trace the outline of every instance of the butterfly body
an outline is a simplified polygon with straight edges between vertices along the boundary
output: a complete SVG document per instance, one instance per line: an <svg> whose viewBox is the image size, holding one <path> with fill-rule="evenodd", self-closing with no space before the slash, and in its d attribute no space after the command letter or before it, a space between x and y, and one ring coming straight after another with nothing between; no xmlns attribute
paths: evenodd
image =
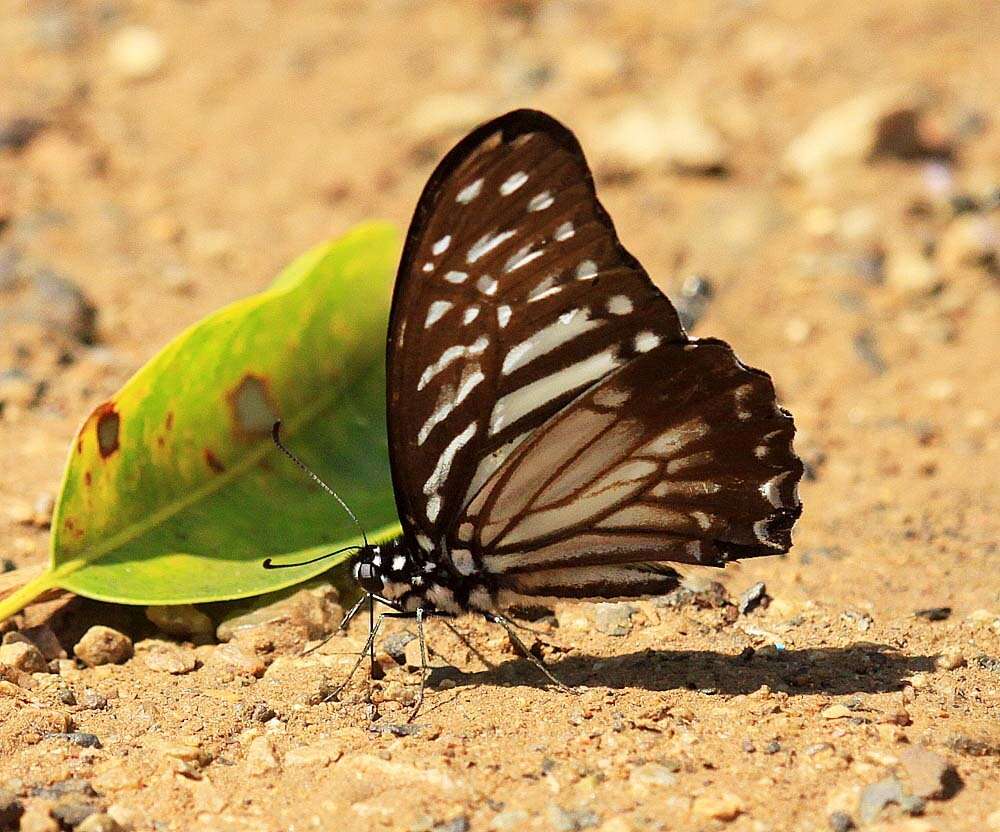
<svg viewBox="0 0 1000 832"><path fill-rule="evenodd" d="M679 579L670 563L721 566L733 559L785 553L801 508L796 489L804 468L792 448L793 418L778 406L770 376L743 364L724 341L688 337L672 305L621 243L599 199L580 145L568 129L544 113L524 110L507 114L475 130L446 155L424 189L409 229L394 290L387 341L387 404L390 462L403 536L378 547L366 547L354 562L355 576L366 590L402 611L489 611L530 596L593 598L632 597L669 591Z"/></svg>

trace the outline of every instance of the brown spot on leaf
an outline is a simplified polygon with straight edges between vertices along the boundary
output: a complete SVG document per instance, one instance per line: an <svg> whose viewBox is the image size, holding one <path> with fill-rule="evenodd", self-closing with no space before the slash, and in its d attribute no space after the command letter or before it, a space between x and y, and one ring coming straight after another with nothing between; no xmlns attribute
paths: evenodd
<svg viewBox="0 0 1000 832"><path fill-rule="evenodd" d="M278 410L271 397L266 380L261 376L247 373L240 381L226 396L231 411L234 433L239 439L254 440L269 435L273 424L279 419Z"/></svg>
<svg viewBox="0 0 1000 832"><path fill-rule="evenodd" d="M64 521L64 527L69 531L73 531L75 528L75 520L71 517L67 517Z"/></svg>
<svg viewBox="0 0 1000 832"><path fill-rule="evenodd" d="M165 426L166 430L170 431L173 426L174 416L173 411L168 411L165 418Z"/></svg>
<svg viewBox="0 0 1000 832"><path fill-rule="evenodd" d="M162 435L158 435L156 438L157 443L158 447L162 447L161 448L165 446L165 439Z"/></svg>
<svg viewBox="0 0 1000 832"><path fill-rule="evenodd" d="M83 450L83 441L82 436L77 439L76 449L78 454L82 454Z"/></svg>
<svg viewBox="0 0 1000 832"><path fill-rule="evenodd" d="M206 448L204 451L204 457L209 468L216 473L222 473L226 470L224 465L212 450Z"/></svg>
<svg viewBox="0 0 1000 832"><path fill-rule="evenodd" d="M96 424L96 432L98 448L102 458L107 458L119 449L119 439L120 417L111 401L99 406L95 412L97 417Z"/></svg>
<svg viewBox="0 0 1000 832"><path fill-rule="evenodd" d="M87 487L92 486L92 475L89 470L84 472L84 482Z"/></svg>

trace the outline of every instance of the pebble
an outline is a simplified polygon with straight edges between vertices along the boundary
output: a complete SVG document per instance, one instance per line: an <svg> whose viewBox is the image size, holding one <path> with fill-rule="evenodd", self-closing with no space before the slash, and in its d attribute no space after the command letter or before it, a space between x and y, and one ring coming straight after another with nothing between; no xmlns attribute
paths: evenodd
<svg viewBox="0 0 1000 832"><path fill-rule="evenodd" d="M99 812L95 812L82 821L76 828L76 832L121 832L122 827L111 815Z"/></svg>
<svg viewBox="0 0 1000 832"><path fill-rule="evenodd" d="M60 824L51 815L50 811L46 806L39 804L29 806L20 819L20 832L59 832Z"/></svg>
<svg viewBox="0 0 1000 832"><path fill-rule="evenodd" d="M841 811L835 811L828 817L828 822L831 832L848 832L856 828L854 820L848 813Z"/></svg>
<svg viewBox="0 0 1000 832"><path fill-rule="evenodd" d="M825 719L834 719L851 718L855 716L854 712L844 705L839 703L830 706L824 709L820 712L820 716Z"/></svg>
<svg viewBox="0 0 1000 832"><path fill-rule="evenodd" d="M432 832L467 832L470 828L470 822L467 816L460 815L452 819L432 826Z"/></svg>
<svg viewBox="0 0 1000 832"><path fill-rule="evenodd" d="M254 739L248 747L245 758L245 765L248 772L254 775L261 775L278 768L279 765L271 738L267 736L259 736Z"/></svg>
<svg viewBox="0 0 1000 832"><path fill-rule="evenodd" d="M490 823L489 828L495 832L518 832L526 827L530 817L526 811L518 809L511 809L502 811L495 815Z"/></svg>
<svg viewBox="0 0 1000 832"><path fill-rule="evenodd" d="M189 603L179 605L150 606L145 609L146 618L159 628L162 632L181 639L189 640L197 644L206 644L215 640L215 625L211 618Z"/></svg>
<svg viewBox="0 0 1000 832"><path fill-rule="evenodd" d="M787 174L804 181L821 181L846 164L865 162L874 157L884 155L910 158L929 151L921 134L923 122L918 103L911 93L898 89L885 89L864 93L821 112L800 135L789 144L783 156L783 168Z"/></svg>
<svg viewBox="0 0 1000 832"><path fill-rule="evenodd" d="M99 738L95 735L90 733L75 731L69 732L61 732L50 734L51 737L65 740L80 747L87 748L102 748L102 744Z"/></svg>
<svg viewBox="0 0 1000 832"><path fill-rule="evenodd" d="M948 619L952 613L952 607L934 607L916 610L914 616L930 621L940 621Z"/></svg>
<svg viewBox="0 0 1000 832"><path fill-rule="evenodd" d="M72 280L48 268L37 271L25 280L16 299L12 303L11 312L16 318L37 322L52 332L69 336L81 344L92 345L97 341L97 311L95 306Z"/></svg>
<svg viewBox="0 0 1000 832"><path fill-rule="evenodd" d="M59 801L51 810L52 815L65 827L76 828L87 818L94 814L98 810L91 804L75 800Z"/></svg>
<svg viewBox="0 0 1000 832"><path fill-rule="evenodd" d="M23 805L15 793L4 788L0 788L0 830L16 829L19 821L24 812Z"/></svg>
<svg viewBox="0 0 1000 832"><path fill-rule="evenodd" d="M416 635L407 630L391 633L382 640L381 646L381 650L391 658L398 664L403 664L406 660L406 656L405 651L408 645L416 639Z"/></svg>
<svg viewBox="0 0 1000 832"><path fill-rule="evenodd" d="M255 722L265 723L272 719L276 716L276 712L266 702L258 702L253 705L250 714L250 719Z"/></svg>
<svg viewBox="0 0 1000 832"><path fill-rule="evenodd" d="M328 742L320 745L304 746L289 750L283 759L286 766L324 767L342 758L343 752L340 748L330 747Z"/></svg>
<svg viewBox="0 0 1000 832"><path fill-rule="evenodd" d="M623 637L628 635L631 629L631 619L634 613L638 611L634 605L626 603L613 603L601 602L596 604L594 609L596 629L601 633L617 637Z"/></svg>
<svg viewBox="0 0 1000 832"><path fill-rule="evenodd" d="M957 648L945 649L936 659L936 665L939 669L948 670L954 670L966 666L967 660L962 651Z"/></svg>
<svg viewBox="0 0 1000 832"><path fill-rule="evenodd" d="M596 827L600 820L596 813L588 809L569 809L555 805L550 805L548 813L551 827L559 832L578 832L585 829Z"/></svg>
<svg viewBox="0 0 1000 832"><path fill-rule="evenodd" d="M947 227L939 239L936 254L937 262L945 273L951 273L963 267L977 267L986 265L995 260L1000 250L1000 225L991 217L974 214L965 214L954 219Z"/></svg>
<svg viewBox="0 0 1000 832"><path fill-rule="evenodd" d="M676 782L676 775L666 766L655 763L647 763L631 770L629 774L629 781L633 792L638 796L642 796L662 787L673 786Z"/></svg>
<svg viewBox="0 0 1000 832"><path fill-rule="evenodd" d="M258 677L262 677L267 667L263 660L256 655L248 653L235 643L229 643L220 645L212 651L211 658L213 663L217 663L229 668L238 673Z"/></svg>
<svg viewBox="0 0 1000 832"><path fill-rule="evenodd" d="M177 675L188 673L194 670L196 666L196 656L193 650L189 648L183 648L167 642L148 641L143 644L143 659L146 665L150 670Z"/></svg>
<svg viewBox="0 0 1000 832"><path fill-rule="evenodd" d="M744 811L742 800L737 795L726 793L717 796L705 795L694 798L691 810L695 817L706 820L732 821Z"/></svg>
<svg viewBox="0 0 1000 832"><path fill-rule="evenodd" d="M74 647L74 654L88 666L93 667L108 664L121 664L133 656L133 643L129 637L111 628L101 625L95 625L88 630Z"/></svg>
<svg viewBox="0 0 1000 832"><path fill-rule="evenodd" d="M108 46L108 60L111 67L119 77L126 81L140 81L152 78L162 69L166 58L166 48L162 37L151 28L136 25L123 27L112 38Z"/></svg>
<svg viewBox="0 0 1000 832"><path fill-rule="evenodd" d="M890 777L868 786L864 789L859 800L858 813L864 823L871 823L878 817L884 807L890 803L901 804L904 794L901 783L895 777Z"/></svg>
<svg viewBox="0 0 1000 832"><path fill-rule="evenodd" d="M894 248L887 252L885 266L886 285L901 294L911 296L925 296L934 292L941 286L940 274L936 263L917 250L906 248Z"/></svg>
<svg viewBox="0 0 1000 832"><path fill-rule="evenodd" d="M43 654L34 644L26 641L14 641L0 645L0 663L26 673L48 673L48 663Z"/></svg>
<svg viewBox="0 0 1000 832"><path fill-rule="evenodd" d="M751 586L740 595L738 602L738 609L739 613L744 615L762 606L766 607L770 601L770 597L767 593L765 582L757 582Z"/></svg>
<svg viewBox="0 0 1000 832"><path fill-rule="evenodd" d="M0 150L20 151L27 147L42 130L47 126L45 122L36 118L22 116L0 121Z"/></svg>
<svg viewBox="0 0 1000 832"><path fill-rule="evenodd" d="M955 789L957 774L949 761L940 755L930 751L922 746L916 745L902 751L899 758L908 778L911 794L921 798L942 798L951 794Z"/></svg>
<svg viewBox="0 0 1000 832"><path fill-rule="evenodd" d="M107 707L108 703L107 698L92 688L85 688L80 700L80 704L83 708L91 710L101 710Z"/></svg>
<svg viewBox="0 0 1000 832"><path fill-rule="evenodd" d="M247 604L241 604L217 626L216 635L219 641L228 642L240 632L277 625L283 630L301 630L307 640L324 638L337 629L343 617L343 609L339 603L339 596L336 589L327 582L318 585L301 588L291 592L284 591L263 596Z"/></svg>
<svg viewBox="0 0 1000 832"><path fill-rule="evenodd" d="M634 107L621 112L604 125L596 143L600 167L610 175L625 175L671 167L681 172L698 174L717 173L726 169L729 159L729 149L721 134L694 112L680 111L664 114L642 107Z"/></svg>

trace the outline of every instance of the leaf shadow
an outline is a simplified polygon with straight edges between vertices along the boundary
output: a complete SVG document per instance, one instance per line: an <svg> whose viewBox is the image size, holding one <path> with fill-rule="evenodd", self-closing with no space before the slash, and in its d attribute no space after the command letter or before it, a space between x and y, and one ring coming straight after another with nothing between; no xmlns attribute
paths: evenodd
<svg viewBox="0 0 1000 832"><path fill-rule="evenodd" d="M790 695L883 693L901 690L911 674L935 670L935 656L906 655L886 645L863 642L843 647L827 647L736 655L706 650L647 650L610 657L575 655L548 662L547 666L562 682L572 687L599 687L656 691L684 689L727 695L748 694L766 685L773 690L786 692ZM447 677L460 685L529 686L544 687L549 683L527 659L519 658L487 670L466 672L453 667L433 667L429 681L432 686Z"/></svg>

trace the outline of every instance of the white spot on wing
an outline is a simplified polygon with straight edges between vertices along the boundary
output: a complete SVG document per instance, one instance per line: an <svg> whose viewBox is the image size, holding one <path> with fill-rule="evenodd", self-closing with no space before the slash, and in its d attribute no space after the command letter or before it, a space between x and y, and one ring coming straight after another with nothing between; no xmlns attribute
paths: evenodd
<svg viewBox="0 0 1000 832"><path fill-rule="evenodd" d="M536 251L531 251L531 244L522 248L508 259L504 266L503 271L509 273L536 259L544 254L544 249L540 249Z"/></svg>
<svg viewBox="0 0 1000 832"><path fill-rule="evenodd" d="M428 261L423 264L422 269L423 273L429 273L433 271L435 267L433 262Z"/></svg>
<svg viewBox="0 0 1000 832"><path fill-rule="evenodd" d="M535 212L545 210L553 204L554 200L550 192L546 190L533 197L529 202L527 208L528 212Z"/></svg>
<svg viewBox="0 0 1000 832"><path fill-rule="evenodd" d="M453 306L452 302L439 300L434 302L430 305L424 325L424 329L428 328L438 321L441 317L449 311Z"/></svg>
<svg viewBox="0 0 1000 832"><path fill-rule="evenodd" d="M634 347L637 352L645 353L653 349L659 345L661 341L660 336L648 331L642 331L635 336L634 341Z"/></svg>
<svg viewBox="0 0 1000 832"><path fill-rule="evenodd" d="M530 291L526 301L530 303L538 301L561 292L563 287L555 285L556 280L556 276L549 276L542 281Z"/></svg>
<svg viewBox="0 0 1000 832"><path fill-rule="evenodd" d="M451 551L451 559L457 570L460 574L467 576L472 574L475 570L475 564L470 550L466 549L456 549Z"/></svg>
<svg viewBox="0 0 1000 832"><path fill-rule="evenodd" d="M465 365L457 392L449 385L442 389L434 411L430 415L418 433L418 445L422 445L435 427L446 419L468 396L475 387L485 379L478 361Z"/></svg>
<svg viewBox="0 0 1000 832"><path fill-rule="evenodd" d="M631 299L624 295L615 295L607 303L608 312L615 315L626 315L631 313L634 308Z"/></svg>
<svg viewBox="0 0 1000 832"><path fill-rule="evenodd" d="M554 239L561 242L569 239L573 237L575 233L574 227L571 221L566 221L557 227L554 233Z"/></svg>
<svg viewBox="0 0 1000 832"><path fill-rule="evenodd" d="M403 555L399 555L393 558L392 565L392 569L397 572L402 570L406 563L406 559Z"/></svg>
<svg viewBox="0 0 1000 832"><path fill-rule="evenodd" d="M419 546L426 552L431 552L434 548L432 541L425 534L417 534L416 539Z"/></svg>
<svg viewBox="0 0 1000 832"><path fill-rule="evenodd" d="M480 193L484 182L484 178L480 178L475 181L461 190L456 197L456 202L463 204L468 204L477 197Z"/></svg>
<svg viewBox="0 0 1000 832"><path fill-rule="evenodd" d="M427 367L422 374L417 387L418 391L423 389L436 375L456 360L465 356L477 356L482 354L489 345L489 339L485 336L480 336L470 345L455 345L446 349L437 361Z"/></svg>
<svg viewBox="0 0 1000 832"><path fill-rule="evenodd" d="M450 234L445 236L436 241L432 247L432 253L436 256L445 252L448 248L452 239Z"/></svg>
<svg viewBox="0 0 1000 832"><path fill-rule="evenodd" d="M589 319L589 309L584 308L573 312L582 311L583 314L563 320L563 316L557 321L541 329L532 337L512 347L505 356L502 366L502 374L508 375L538 357L545 354L590 330L603 325L603 321Z"/></svg>
<svg viewBox="0 0 1000 832"><path fill-rule="evenodd" d="M502 196L507 196L513 193L528 181L528 175L523 171L517 171L501 184L499 191Z"/></svg>
<svg viewBox="0 0 1000 832"><path fill-rule="evenodd" d="M471 246L467 254L466 261L471 265L503 243L508 239L515 235L516 230L510 230L500 233L488 233Z"/></svg>
<svg viewBox="0 0 1000 832"><path fill-rule="evenodd" d="M463 325L467 325L476 319L480 310L478 306L472 306L465 309L463 316Z"/></svg>
<svg viewBox="0 0 1000 832"><path fill-rule="evenodd" d="M512 313L512 308L508 305L502 305L497 308L497 317L499 328L505 328L511 319Z"/></svg>
<svg viewBox="0 0 1000 832"><path fill-rule="evenodd" d="M487 296L491 296L495 294L497 290L498 284L497 280L488 275L484 275L476 282L477 289Z"/></svg>
<svg viewBox="0 0 1000 832"><path fill-rule="evenodd" d="M452 270L445 274L445 280L454 284L461 284L469 277L467 272L456 271Z"/></svg>
<svg viewBox="0 0 1000 832"><path fill-rule="evenodd" d="M441 501L440 496L435 493L428 498L426 506L426 516L431 523L435 522L440 511L441 505Z"/></svg>
<svg viewBox="0 0 1000 832"><path fill-rule="evenodd" d="M439 494L447 479L455 456L461 448L469 442L477 430L477 423L473 420L463 432L455 436L441 454L434 469L423 487L424 494L428 496L427 511L428 520L433 523L436 519L440 510L441 502Z"/></svg>
<svg viewBox="0 0 1000 832"><path fill-rule="evenodd" d="M457 531L457 536L460 541L467 542L471 540L474 532L474 527L472 523L466 522L460 524Z"/></svg>
<svg viewBox="0 0 1000 832"><path fill-rule="evenodd" d="M597 276L598 271L596 263L592 260L583 260L578 266L575 273L578 280L590 280Z"/></svg>

